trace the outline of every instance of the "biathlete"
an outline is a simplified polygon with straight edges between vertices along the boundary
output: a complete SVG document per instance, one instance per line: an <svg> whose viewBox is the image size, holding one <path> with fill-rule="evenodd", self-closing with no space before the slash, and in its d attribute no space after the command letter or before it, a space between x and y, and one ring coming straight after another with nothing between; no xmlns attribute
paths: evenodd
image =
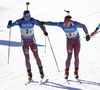
<svg viewBox="0 0 100 90"><path fill-rule="evenodd" d="M45 27L42 25L39 24L41 23L37 20L31 17L30 12L29 10L25 10L23 14L23 18L19 19L12 23L12 20L9 21L8 24L7 28L14 27L12 26L18 25L19 26L21 31L22 45L23 52L25 56L26 65L29 78L28 77L29 81L32 80L32 75L30 62L29 55L29 46L31 50L32 51L37 63L41 77L42 79L44 76L44 74L42 64L40 59L38 55L38 50L36 42L34 35L34 25L38 25L43 31L45 36L46 35L47 37L48 33L45 31Z"/></svg>
<svg viewBox="0 0 100 90"><path fill-rule="evenodd" d="M44 22L44 21L40 23L47 25L57 26L61 28L62 28L65 33L66 37L66 43L67 41L66 47L67 45L66 49L67 47L67 52L68 56L65 64L66 68L65 69L65 79L68 79L69 74L69 70L72 56L73 48L74 50L75 64L75 73L74 71L75 78L79 79L77 78L79 78L78 74L79 64L79 59L80 45L80 38L79 33L77 29L78 28L82 28L84 31L86 35L86 40L89 41L90 39L90 35L89 37L88 31L85 25L80 23L76 21L71 20L72 17L69 15L67 15L66 17L65 15L64 22L49 22L51 21L47 22Z"/></svg>

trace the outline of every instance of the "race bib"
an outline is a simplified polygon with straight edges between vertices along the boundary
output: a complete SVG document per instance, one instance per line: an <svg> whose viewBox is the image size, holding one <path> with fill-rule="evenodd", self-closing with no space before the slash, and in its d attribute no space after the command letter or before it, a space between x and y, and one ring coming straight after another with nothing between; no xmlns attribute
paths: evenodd
<svg viewBox="0 0 100 90"><path fill-rule="evenodd" d="M34 32L33 28L29 29L21 29L21 35L24 36L30 36L34 34Z"/></svg>
<svg viewBox="0 0 100 90"><path fill-rule="evenodd" d="M72 38L76 36L78 33L77 29L75 32L71 33L66 33L66 34L68 38Z"/></svg>

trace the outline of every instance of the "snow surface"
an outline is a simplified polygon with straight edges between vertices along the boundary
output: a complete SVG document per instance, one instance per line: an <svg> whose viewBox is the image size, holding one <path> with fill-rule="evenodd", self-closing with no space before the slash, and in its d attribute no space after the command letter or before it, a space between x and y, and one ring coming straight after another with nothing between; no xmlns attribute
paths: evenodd
<svg viewBox="0 0 100 90"><path fill-rule="evenodd" d="M84 37L85 37L84 31L82 29L78 29L79 32L81 37L81 42L80 61L79 74L82 84L77 83L74 77L74 56L72 59L70 69L70 74L69 78L70 82L70 85L66 83L66 81L64 78L65 62L67 57L66 48L66 38L64 33L61 28L57 27L50 26L46 26L46 28L49 34L49 36L54 52L59 68L61 72L59 73L57 69L51 49L47 38L46 43L46 53L44 53L45 37L41 29L37 26L34 27L36 41L38 45L39 56L40 56L44 69L45 77L46 75L47 81L43 85L39 85L38 83L40 79L39 71L35 60L33 55L31 51L30 52L30 60L32 69L33 77L33 78L35 82L25 86L25 84L27 81L28 76L27 75L25 63L25 59L23 53L21 45L20 30L18 26L11 28L11 42L10 55L10 59L9 64L7 64L8 60L8 53L9 33L9 29L7 29L7 24L9 20L11 20L15 21L15 20L20 18L23 16L23 12L26 8L26 2L28 1L30 2L29 9L31 13L31 16L42 21L51 21L56 22L63 21L64 17L67 14L64 12L64 8L66 10L70 10L70 15L72 15L73 19L86 25L88 29L89 33L93 32L97 26L100 22L100 0L0 0L0 90L100 90L100 54L99 56L100 50L100 33L99 33L93 38L88 42L86 41Z"/></svg>

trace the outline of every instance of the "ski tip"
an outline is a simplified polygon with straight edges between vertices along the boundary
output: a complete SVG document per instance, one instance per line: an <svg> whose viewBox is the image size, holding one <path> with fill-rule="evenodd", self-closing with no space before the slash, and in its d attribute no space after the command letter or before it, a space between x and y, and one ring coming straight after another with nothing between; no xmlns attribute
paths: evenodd
<svg viewBox="0 0 100 90"><path fill-rule="evenodd" d="M43 52L46 53L46 51Z"/></svg>
<svg viewBox="0 0 100 90"><path fill-rule="evenodd" d="M9 62L8 63L9 65Z"/></svg>
<svg viewBox="0 0 100 90"><path fill-rule="evenodd" d="M60 74L60 71L59 72Z"/></svg>

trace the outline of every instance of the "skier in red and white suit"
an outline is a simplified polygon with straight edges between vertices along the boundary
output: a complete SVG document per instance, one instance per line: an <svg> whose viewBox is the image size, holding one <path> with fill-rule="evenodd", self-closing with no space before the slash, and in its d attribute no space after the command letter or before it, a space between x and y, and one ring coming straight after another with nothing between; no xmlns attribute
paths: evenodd
<svg viewBox="0 0 100 90"><path fill-rule="evenodd" d="M63 29L64 33L65 32L67 44L66 47L67 45L67 52L68 56L66 62L65 66L66 64L65 74L66 76L65 77L67 80L69 73L69 69L72 56L73 48L74 50L75 64L75 72L74 73L76 78L80 77L78 75L79 63L79 59L80 45L80 38L79 33L77 29L78 28L82 28L84 31L86 35L86 40L89 41L90 39L90 35L89 37L88 31L85 25L80 23L76 21L71 20L72 17L69 15L67 16L65 16L64 21L65 22L40 22L43 24L48 25L57 26Z"/></svg>
<svg viewBox="0 0 100 90"><path fill-rule="evenodd" d="M27 10L25 12L24 10L23 17L24 18L19 19L12 23L12 20L9 21L7 28L10 28L10 25L12 27L16 25L18 25L20 27L21 33L22 43L22 47L25 57L27 70L28 72L29 80L32 80L32 75L30 62L29 59L30 61L29 56L29 46L31 50L32 51L37 63L41 76L42 79L44 76L42 65L41 61L38 55L38 51L37 46L34 35L34 25L38 25L43 31L45 33L43 34L47 36L49 34L45 31L45 27L42 25L39 24L41 23L37 20L31 17L30 12L31 11Z"/></svg>

